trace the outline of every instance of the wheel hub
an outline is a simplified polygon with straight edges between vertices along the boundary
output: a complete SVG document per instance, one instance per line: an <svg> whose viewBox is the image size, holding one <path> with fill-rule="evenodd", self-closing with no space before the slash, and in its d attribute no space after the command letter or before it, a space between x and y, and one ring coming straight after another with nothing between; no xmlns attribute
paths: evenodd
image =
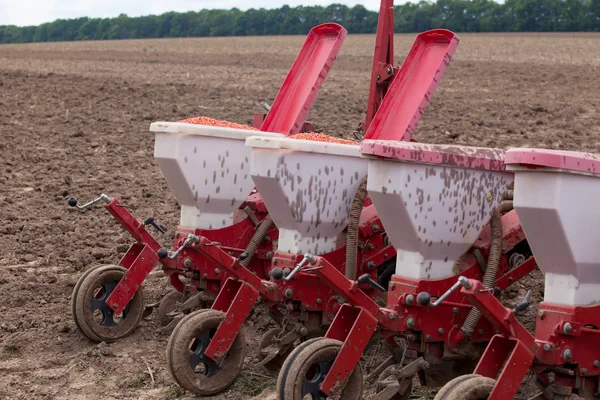
<svg viewBox="0 0 600 400"><path fill-rule="evenodd" d="M211 377L217 373L220 369L217 363L213 360L209 358L204 354L210 342L216 331L215 329L210 331L203 331L194 339L192 341L190 348L190 353L189 358L191 369L198 373L208 377Z"/></svg>
<svg viewBox="0 0 600 400"><path fill-rule="evenodd" d="M119 322L126 318L131 304L127 305L121 314L117 314L110 308L106 302L107 299L112 293L119 282L108 282L102 284L97 290L91 300L91 310L94 315L101 318L94 318L99 326L117 326Z"/></svg>
<svg viewBox="0 0 600 400"><path fill-rule="evenodd" d="M310 395L312 400L317 400L322 398L320 387L332 366L334 360L325 360L313 364L309 370L306 375L306 379L303 385L301 393L303 400L306 396Z"/></svg>

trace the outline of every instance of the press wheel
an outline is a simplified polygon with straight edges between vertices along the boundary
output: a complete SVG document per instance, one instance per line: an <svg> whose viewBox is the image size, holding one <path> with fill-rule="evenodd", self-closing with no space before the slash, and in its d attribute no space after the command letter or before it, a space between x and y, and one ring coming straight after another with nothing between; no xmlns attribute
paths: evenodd
<svg viewBox="0 0 600 400"><path fill-rule="evenodd" d="M199 395L210 395L218 393L230 386L240 373L244 362L246 342L242 331L238 332L236 338L232 344L224 360L219 364L204 355L206 349L220 324L225 319L225 313L213 309L196 311L183 318L171 335L167 345L166 357L168 370L176 382L185 389Z"/></svg>
<svg viewBox="0 0 600 400"><path fill-rule="evenodd" d="M125 308L121 314L115 314L105 301L112 293L126 272L124 268L113 265L109 265L92 269L84 274L79 280L74 289L72 309L75 322L80 331L92 341L101 342L112 342L131 334L140 323L144 310L144 295L141 286L136 292L134 296Z"/></svg>
<svg viewBox="0 0 600 400"><path fill-rule="evenodd" d="M279 398L289 400L323 399L327 398L320 391L320 386L324 380L341 348L342 342L326 338L317 338L305 342L297 347L286 360L281 369L278 379L276 392ZM340 396L340 400L358 400L362 398L363 386L363 375L361 367L357 365L353 370Z"/></svg>
<svg viewBox="0 0 600 400"><path fill-rule="evenodd" d="M497 382L494 379L473 374L458 377L447 383L438 393L433 400L487 400Z"/></svg>

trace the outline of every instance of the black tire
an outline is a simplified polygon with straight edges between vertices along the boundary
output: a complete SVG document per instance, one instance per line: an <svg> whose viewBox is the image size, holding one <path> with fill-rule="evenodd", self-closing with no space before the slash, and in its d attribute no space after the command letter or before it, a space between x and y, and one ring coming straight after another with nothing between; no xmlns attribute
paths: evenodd
<svg viewBox="0 0 600 400"><path fill-rule="evenodd" d="M473 374L458 377L447 383L438 393L433 400L486 400L489 396L494 388L496 382L494 379Z"/></svg>
<svg viewBox="0 0 600 400"><path fill-rule="evenodd" d="M76 325L84 335L94 342L112 342L130 335L140 323L144 310L144 295L141 286L137 291L120 316L115 315L111 309L104 302L112 292L127 271L123 267L112 265L95 268L81 277L74 290L73 301L73 313Z"/></svg>
<svg viewBox="0 0 600 400"><path fill-rule="evenodd" d="M237 377L242 370L246 349L246 343L243 331L239 331L223 362L219 366L211 360L203 357L203 352L210 342L212 335L224 319L226 314L220 311L210 309L208 310L199 310L186 316L177 326L171 335L167 345L167 367L174 380L183 388L198 395L211 395L221 392L229 387ZM199 362L192 367L194 361Z"/></svg>
<svg viewBox="0 0 600 400"><path fill-rule="evenodd" d="M312 399L324 399L318 389L341 348L342 342L326 338L316 338L303 343L294 350L286 360L279 374L276 391L278 400L304 400L310 395ZM357 364L351 372L346 385L340 395L340 400L358 400L363 398L363 375L361 366Z"/></svg>

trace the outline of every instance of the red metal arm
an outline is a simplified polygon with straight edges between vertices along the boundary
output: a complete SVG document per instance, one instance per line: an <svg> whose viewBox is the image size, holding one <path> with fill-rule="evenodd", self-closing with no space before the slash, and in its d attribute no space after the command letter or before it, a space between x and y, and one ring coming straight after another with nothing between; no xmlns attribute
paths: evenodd
<svg viewBox="0 0 600 400"><path fill-rule="evenodd" d="M366 132L370 125L381 103L387 92L390 82L389 78L394 75L393 57L394 57L394 0L382 0L380 9L372 71L371 83L367 108L367 112L366 121L363 126L363 131Z"/></svg>

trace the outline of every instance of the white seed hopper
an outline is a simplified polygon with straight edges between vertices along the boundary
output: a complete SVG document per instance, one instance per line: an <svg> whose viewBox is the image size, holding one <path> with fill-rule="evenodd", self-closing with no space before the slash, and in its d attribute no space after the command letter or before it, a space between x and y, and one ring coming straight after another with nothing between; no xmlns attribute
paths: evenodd
<svg viewBox="0 0 600 400"><path fill-rule="evenodd" d="M429 145L416 143L384 140L380 141L365 140L361 146L362 153L369 158L368 181L368 191L392 244L397 248L397 258L396 275L416 279L443 279L456 274L455 265L459 259L473 244L489 221L494 210L501 202L505 192L513 180L513 175L504 171L504 150L444 145Z"/></svg>
<svg viewBox="0 0 600 400"><path fill-rule="evenodd" d="M220 229L234 224L234 213L246 199L254 187L250 172L250 162L251 150L244 145L247 137L259 135L267 137L284 137L275 133L169 122L156 122L151 125L150 130L156 135L154 156L181 208L180 226L197 229Z"/></svg>
<svg viewBox="0 0 600 400"><path fill-rule="evenodd" d="M246 143L252 151L250 173L279 231L278 251L296 254L310 253L316 255L330 252L342 246L346 242L342 232L347 226L352 203L361 182L367 174L367 161L361 157L358 145L351 145L282 138L254 136L247 139Z"/></svg>
<svg viewBox="0 0 600 400"><path fill-rule="evenodd" d="M507 169L515 171L515 189L514 206L539 268L545 275L544 301L561 305L586 306L600 302L600 248L598 244L600 237L600 210L597 203L600 193L600 156L586 153L520 148L507 151L506 156Z"/></svg>

